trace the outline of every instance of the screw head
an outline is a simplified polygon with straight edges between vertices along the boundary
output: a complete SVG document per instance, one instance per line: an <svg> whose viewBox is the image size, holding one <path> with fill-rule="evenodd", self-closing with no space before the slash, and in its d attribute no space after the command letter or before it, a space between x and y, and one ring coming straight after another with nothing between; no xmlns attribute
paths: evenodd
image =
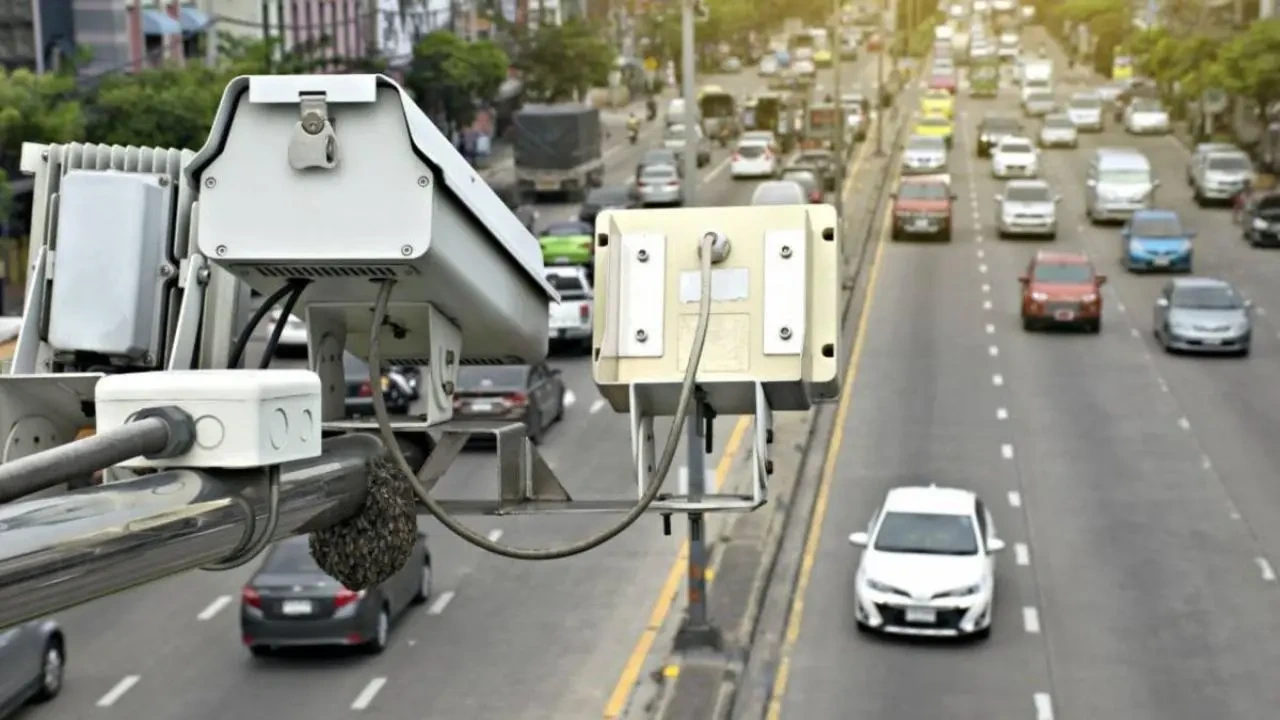
<svg viewBox="0 0 1280 720"><path fill-rule="evenodd" d="M430 184L430 178L427 176L420 176L417 181L419 187L424 188L428 187Z"/></svg>
<svg viewBox="0 0 1280 720"><path fill-rule="evenodd" d="M648 336L646 331L642 329L635 331L635 338L637 341L642 343L646 341Z"/></svg>
<svg viewBox="0 0 1280 720"><path fill-rule="evenodd" d="M642 249L638 251L636 256L638 261L642 263L647 262L649 258L649 254L646 250Z"/></svg>
<svg viewBox="0 0 1280 720"><path fill-rule="evenodd" d="M212 189L216 187L217 182L215 178L211 177L205 179L204 184L205 189Z"/></svg>
<svg viewBox="0 0 1280 720"><path fill-rule="evenodd" d="M223 245L216 246L215 252L217 256L225 256L228 250L227 246Z"/></svg>
<svg viewBox="0 0 1280 720"><path fill-rule="evenodd" d="M45 150L41 152L40 156L42 160L48 160L50 155L48 150Z"/></svg>
<svg viewBox="0 0 1280 720"><path fill-rule="evenodd" d="M160 276L167 278L173 276L175 272L174 268L171 265L165 264L160 266L159 271Z"/></svg>
<svg viewBox="0 0 1280 720"><path fill-rule="evenodd" d="M166 187L171 183L168 177L162 176L158 178L158 185L161 187Z"/></svg>
<svg viewBox="0 0 1280 720"><path fill-rule="evenodd" d="M790 258L793 254L791 247L785 245L780 248L780 254L782 258L786 259Z"/></svg>
<svg viewBox="0 0 1280 720"><path fill-rule="evenodd" d="M779 331L779 337L783 340L789 340L792 336L792 331L788 326L782 326Z"/></svg>
<svg viewBox="0 0 1280 720"><path fill-rule="evenodd" d="M402 256L409 257L413 252L413 247L410 245L405 245L400 249Z"/></svg>

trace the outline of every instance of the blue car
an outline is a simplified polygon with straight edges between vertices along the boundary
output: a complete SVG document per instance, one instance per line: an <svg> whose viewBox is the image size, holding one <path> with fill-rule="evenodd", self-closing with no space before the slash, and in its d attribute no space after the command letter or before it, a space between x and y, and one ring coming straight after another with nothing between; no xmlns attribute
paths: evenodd
<svg viewBox="0 0 1280 720"><path fill-rule="evenodd" d="M1129 271L1163 271L1190 272L1192 268L1194 233L1187 229L1176 211L1160 209L1136 210L1121 232L1122 246L1122 263Z"/></svg>

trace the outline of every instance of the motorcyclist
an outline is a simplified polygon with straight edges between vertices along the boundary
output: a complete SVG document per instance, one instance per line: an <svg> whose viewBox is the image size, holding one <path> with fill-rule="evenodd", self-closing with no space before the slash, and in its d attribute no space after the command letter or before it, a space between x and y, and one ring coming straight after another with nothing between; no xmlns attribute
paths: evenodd
<svg viewBox="0 0 1280 720"><path fill-rule="evenodd" d="M631 142L635 143L638 137L640 129L640 121L633 111L629 115L627 122L627 128Z"/></svg>
<svg viewBox="0 0 1280 720"><path fill-rule="evenodd" d="M657 103L653 96L649 95L646 99L646 110L648 118L651 120L656 117L657 109Z"/></svg>

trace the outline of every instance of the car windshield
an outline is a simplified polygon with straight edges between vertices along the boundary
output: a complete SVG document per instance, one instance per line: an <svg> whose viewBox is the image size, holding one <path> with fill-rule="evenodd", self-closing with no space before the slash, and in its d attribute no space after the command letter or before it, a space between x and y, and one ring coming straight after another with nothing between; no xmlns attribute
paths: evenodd
<svg viewBox="0 0 1280 720"><path fill-rule="evenodd" d="M1093 278L1092 268L1083 263L1038 263L1035 267L1033 279L1038 282L1053 284L1087 284L1092 282Z"/></svg>
<svg viewBox="0 0 1280 720"><path fill-rule="evenodd" d="M1179 308L1217 310L1239 309L1243 307L1243 300L1229 287L1185 287L1175 289L1172 298L1172 305Z"/></svg>
<svg viewBox="0 0 1280 720"><path fill-rule="evenodd" d="M626 188L598 188L591 191L586 198L586 205L604 206L622 205L627 203L630 191Z"/></svg>
<svg viewBox="0 0 1280 720"><path fill-rule="evenodd" d="M1132 236L1139 237L1155 238L1184 237L1185 233L1181 226L1179 219L1175 216L1142 217L1135 217L1132 222L1131 231Z"/></svg>
<svg viewBox="0 0 1280 720"><path fill-rule="evenodd" d="M1047 186L1022 185L1020 186L1012 186L1007 189L1005 195L1005 199L1012 202L1030 203L1043 202L1049 202L1051 199L1051 194Z"/></svg>
<svg viewBox="0 0 1280 720"><path fill-rule="evenodd" d="M546 274L546 279L561 296L562 300L577 300L586 297L586 289L581 277L573 275L553 274Z"/></svg>
<svg viewBox="0 0 1280 720"><path fill-rule="evenodd" d="M1099 174L1101 183L1120 185L1147 185L1150 181L1150 176L1146 171L1140 170L1109 170Z"/></svg>
<svg viewBox="0 0 1280 720"><path fill-rule="evenodd" d="M571 237L583 235L591 235L593 231L592 227L584 223L576 222L564 222L553 224L544 229L539 235L543 237Z"/></svg>
<svg viewBox="0 0 1280 720"><path fill-rule="evenodd" d="M261 572L276 574L300 574L323 573L309 552L309 544L304 536L283 541L276 544L265 559L261 568Z"/></svg>
<svg viewBox="0 0 1280 720"><path fill-rule="evenodd" d="M665 137L666 141L671 142L679 142L683 143L685 140L685 130L683 125L674 125L667 129Z"/></svg>
<svg viewBox="0 0 1280 720"><path fill-rule="evenodd" d="M944 91L930 91L925 94L925 99L929 100L938 101L936 100L950 101L952 96Z"/></svg>
<svg viewBox="0 0 1280 720"><path fill-rule="evenodd" d="M983 66L973 70L971 73L971 80L990 80L998 77L998 72L996 69L989 66Z"/></svg>
<svg viewBox="0 0 1280 720"><path fill-rule="evenodd" d="M946 119L947 118L931 116L927 116L918 123L921 127L949 127L951 122Z"/></svg>
<svg viewBox="0 0 1280 720"><path fill-rule="evenodd" d="M825 165L832 163L832 155L824 151L819 151L815 152L811 151L800 154L796 159L797 164L816 165Z"/></svg>
<svg viewBox="0 0 1280 720"><path fill-rule="evenodd" d="M747 143L739 146L736 152L741 158L750 159L755 159L765 155L765 148L763 144L753 143Z"/></svg>
<svg viewBox="0 0 1280 720"><path fill-rule="evenodd" d="M644 184L653 184L665 182L675 182L678 176L677 172L671 168L663 166L645 168L640 177L640 182Z"/></svg>
<svg viewBox="0 0 1280 720"><path fill-rule="evenodd" d="M1247 157L1241 156L1224 156L1220 157L1211 157L1208 161L1208 169L1222 171L1246 171L1251 170L1251 164Z"/></svg>
<svg viewBox="0 0 1280 720"><path fill-rule="evenodd" d="M456 386L459 390L468 391L483 391L493 388L524 388L528 371L528 366L520 366L509 365L505 366L463 366L458 369Z"/></svg>
<svg viewBox="0 0 1280 720"><path fill-rule="evenodd" d="M1100 98L1090 97L1076 97L1069 102L1072 109L1100 109L1102 105Z"/></svg>
<svg viewBox="0 0 1280 720"><path fill-rule="evenodd" d="M1074 124L1068 116L1050 116L1044 120L1045 127L1056 129L1074 129Z"/></svg>
<svg viewBox="0 0 1280 720"><path fill-rule="evenodd" d="M937 182L908 182L901 185L898 193L899 199L918 200L928 200L932 201L945 200L949 198L949 188L945 183Z"/></svg>
<svg viewBox="0 0 1280 720"><path fill-rule="evenodd" d="M1135 111L1146 112L1163 112L1163 108L1159 100L1150 98L1135 98L1132 102L1132 106Z"/></svg>
<svg viewBox="0 0 1280 720"><path fill-rule="evenodd" d="M998 151L1002 153L1029 154L1033 152L1031 144L1023 142L1008 142L1000 144Z"/></svg>
<svg viewBox="0 0 1280 720"><path fill-rule="evenodd" d="M945 142L942 138L926 136L913 136L907 139L906 149L918 151L945 151Z"/></svg>
<svg viewBox="0 0 1280 720"><path fill-rule="evenodd" d="M1041 103L1054 101L1054 97L1052 93L1045 91L1036 91L1029 94L1028 98L1028 102Z"/></svg>
<svg viewBox="0 0 1280 720"><path fill-rule="evenodd" d="M977 534L971 518L959 515L895 512L885 514L877 532L874 549L881 552L939 555L971 556L979 553Z"/></svg>

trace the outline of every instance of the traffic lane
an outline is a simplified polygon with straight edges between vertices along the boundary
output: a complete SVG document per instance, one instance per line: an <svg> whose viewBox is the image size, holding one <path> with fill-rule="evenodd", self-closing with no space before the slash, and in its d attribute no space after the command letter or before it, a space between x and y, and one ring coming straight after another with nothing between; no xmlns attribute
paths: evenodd
<svg viewBox="0 0 1280 720"><path fill-rule="evenodd" d="M1104 293L1104 328L1099 336L1021 332L1016 280L1034 249L1007 240L990 253L997 333L1007 335L1002 352L1010 401L1007 412L1014 433L1013 454L1021 482L1020 504L1028 517L1030 554L1043 597L1041 614L1052 670L1052 702L1063 717L1207 717L1227 709L1226 716L1259 717L1278 697L1268 673L1278 654L1271 646L1270 635L1278 629L1267 588L1252 561L1252 537L1223 511L1224 490L1203 470L1198 452L1179 423L1180 409L1162 388L1144 343L1136 337L1112 285ZM1056 247L1083 249L1109 265L1090 228L1064 222ZM1044 170L1061 187L1072 153L1047 153ZM1079 194L1065 194L1059 218L1077 218L1084 212ZM998 186L991 181L984 193L989 203Z"/></svg>
<svg viewBox="0 0 1280 720"><path fill-rule="evenodd" d="M875 718L978 717L1027 718L1033 693L1046 684L1043 654L1036 637L1025 630L1024 617L1037 605L1033 579L1015 564L1011 548L1024 538L1020 516L1002 501L1015 479L1001 453L1007 438L996 414L1001 389L991 381L996 363L980 312L986 275L980 271L972 221L960 215L953 244L892 243L884 250L865 311L868 315L852 389L851 411L838 439L835 471L811 580L803 600L805 612L797 643L791 656L782 716L797 718L844 717ZM854 620L854 581L859 553L848 544L848 533L863 529L888 490L894 486L932 483L972 489L990 506L999 535L1009 543L1010 553L997 558L997 593L992 636L986 641L933 643L883 639L858 633ZM967 180L957 176L958 191Z"/></svg>
<svg viewBox="0 0 1280 720"><path fill-rule="evenodd" d="M1195 249L1196 273L1230 280L1257 303L1252 357L1246 359L1178 357L1165 354L1151 338L1153 300L1167 278L1160 276L1135 276L1122 269L1114 259L1119 249L1118 232L1111 228L1089 229L1096 253L1112 264L1113 289L1146 343L1162 383L1178 403L1202 457L1200 462L1229 495L1228 506L1219 510L1229 515L1239 516L1260 542L1259 557L1269 562L1280 555L1280 489L1266 479L1280 460L1280 453L1267 430L1280 421L1280 368L1268 360L1280 352L1275 319L1266 311L1280 301L1268 277L1276 258L1265 250L1252 249L1236 237L1240 230L1230 221L1229 212L1216 208L1197 208L1190 199L1178 199L1185 186L1176 157L1158 146L1158 140L1148 138L1144 148L1162 180L1161 204L1180 210L1189 225L1200 230ZM1079 183L1084 170L1079 162L1066 166Z"/></svg>

